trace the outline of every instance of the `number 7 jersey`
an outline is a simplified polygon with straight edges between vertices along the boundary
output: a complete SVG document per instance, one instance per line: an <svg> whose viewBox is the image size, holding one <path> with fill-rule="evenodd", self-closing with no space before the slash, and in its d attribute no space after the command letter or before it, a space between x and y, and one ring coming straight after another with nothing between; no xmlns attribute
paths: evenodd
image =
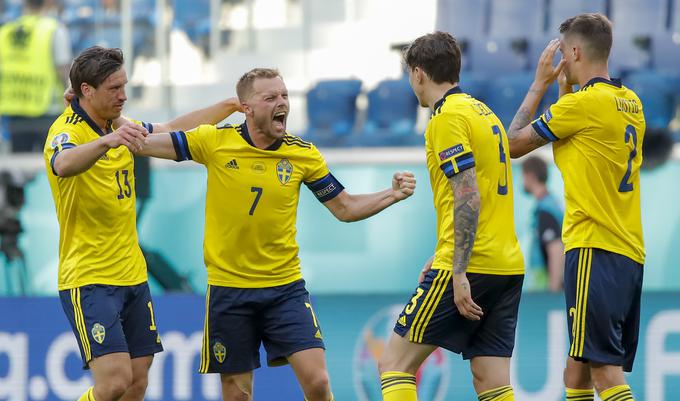
<svg viewBox="0 0 680 401"><path fill-rule="evenodd" d="M598 248L629 257L642 265L645 257L641 219L639 170L642 160L642 145L646 126L641 103L636 94L622 85L620 81L594 77L580 91L563 96L532 124L537 133L553 143L554 158L564 180L566 207L563 229L563 240L566 251L577 248Z"/></svg>
<svg viewBox="0 0 680 401"><path fill-rule="evenodd" d="M242 288L265 288L289 284L302 278L296 240L296 217L301 184L306 184L321 202L329 201L344 189L331 175L321 154L312 144L287 133L265 150L254 147L245 123L239 126L216 127L211 125L202 125L188 132L174 132L170 134L179 160L193 160L206 166L208 172L205 217L204 255L209 285Z"/></svg>
<svg viewBox="0 0 680 401"><path fill-rule="evenodd" d="M435 105L433 114L426 130L425 138L427 162L437 215L437 242L432 269L452 270L455 241L453 208L454 196L448 179L463 171L474 166L481 202L477 231L467 270L471 273L503 275L524 274L524 262L515 231L512 181L508 142L502 124L491 110L483 103L462 92L459 86L450 90Z"/></svg>

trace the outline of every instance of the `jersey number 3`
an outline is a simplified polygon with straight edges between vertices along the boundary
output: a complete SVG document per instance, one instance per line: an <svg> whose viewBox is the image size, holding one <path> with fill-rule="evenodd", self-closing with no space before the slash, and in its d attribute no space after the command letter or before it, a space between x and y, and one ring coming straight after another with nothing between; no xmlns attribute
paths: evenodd
<svg viewBox="0 0 680 401"><path fill-rule="evenodd" d="M628 125L625 132L624 139L625 143L627 144L632 141L632 150L629 155L626 172L623 177L620 183L619 188L619 192L628 192L633 191L633 184L629 182L632 171L632 163L637 154L637 134L635 129L632 125Z"/></svg>
<svg viewBox="0 0 680 401"><path fill-rule="evenodd" d="M128 170L115 171L116 182L118 186L119 192L117 196L119 200L126 198L130 198L132 194L132 189L128 178L129 172ZM121 183L121 178L123 179L123 183Z"/></svg>
<svg viewBox="0 0 680 401"><path fill-rule="evenodd" d="M507 158L504 150L503 141L503 135L501 130L498 125L493 125L492 128L493 134L498 137L499 144L500 164L500 169L503 171L500 171L499 178L497 193L500 195L507 195L508 191L508 167Z"/></svg>

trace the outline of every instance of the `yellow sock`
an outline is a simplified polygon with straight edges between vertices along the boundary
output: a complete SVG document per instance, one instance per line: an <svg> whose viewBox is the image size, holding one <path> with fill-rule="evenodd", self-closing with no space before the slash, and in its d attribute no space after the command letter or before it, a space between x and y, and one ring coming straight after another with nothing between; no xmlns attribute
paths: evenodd
<svg viewBox="0 0 680 401"><path fill-rule="evenodd" d="M566 388L566 401L594 401L594 389L576 389Z"/></svg>
<svg viewBox="0 0 680 401"><path fill-rule="evenodd" d="M514 393L511 386L504 386L494 389L488 390L478 394L478 401L515 401L514 397Z"/></svg>
<svg viewBox="0 0 680 401"><path fill-rule="evenodd" d="M94 393L94 389L95 388L91 387L76 401L95 401Z"/></svg>
<svg viewBox="0 0 680 401"><path fill-rule="evenodd" d="M605 390L600 393L600 398L604 401L629 401L634 400L634 398L629 385L618 385Z"/></svg>
<svg viewBox="0 0 680 401"><path fill-rule="evenodd" d="M383 397L383 401L417 401L416 380L414 375L402 372L396 372L392 371L381 374L381 384Z"/></svg>

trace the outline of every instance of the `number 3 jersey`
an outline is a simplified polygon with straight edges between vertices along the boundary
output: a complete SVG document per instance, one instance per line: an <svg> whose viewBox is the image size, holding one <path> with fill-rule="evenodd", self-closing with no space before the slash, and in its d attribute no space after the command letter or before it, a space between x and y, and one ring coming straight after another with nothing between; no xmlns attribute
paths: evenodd
<svg viewBox="0 0 680 401"><path fill-rule="evenodd" d="M179 160L193 160L206 166L208 175L205 217L204 257L210 285L243 288L264 288L288 284L302 278L296 240L296 217L301 183L305 183L322 203L342 192L343 188L331 175L322 156L315 146L287 133L266 150L253 146L245 123L239 126L216 127L211 125L202 125L192 131L170 133Z"/></svg>
<svg viewBox="0 0 680 401"><path fill-rule="evenodd" d="M562 235L566 251L576 248L598 248L626 256L643 265L645 256L641 219L639 170L642 162L642 145L646 126L641 103L636 94L622 85L620 81L594 78L577 92L563 96L532 124L537 133L553 143L554 158L564 180L566 209Z"/></svg>
<svg viewBox="0 0 680 401"><path fill-rule="evenodd" d="M64 290L94 284L126 286L139 284L147 280L146 264L138 243L136 228L135 189L133 156L125 146L108 150L91 168L80 174L70 177L58 177L53 168L55 158L60 152L98 139L104 134L79 105L76 99L55 121L50 128L44 148L44 157L48 179L54 200L60 228L58 290ZM151 131L152 125L138 122Z"/></svg>
<svg viewBox="0 0 680 401"><path fill-rule="evenodd" d="M425 138L427 162L437 215L437 244L433 265L433 269L452 270L455 243L454 228L454 195L448 179L463 171L475 167L476 177L481 203L475 239L467 270L472 273L503 275L524 274L524 263L514 226L513 191L508 142L502 124L491 110L481 102L462 92L459 86L450 90L435 105L433 114L426 130Z"/></svg>

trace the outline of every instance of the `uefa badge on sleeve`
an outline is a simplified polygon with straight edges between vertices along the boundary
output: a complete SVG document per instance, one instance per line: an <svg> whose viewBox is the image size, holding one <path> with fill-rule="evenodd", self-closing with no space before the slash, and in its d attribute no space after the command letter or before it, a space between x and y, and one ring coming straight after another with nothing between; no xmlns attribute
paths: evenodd
<svg viewBox="0 0 680 401"><path fill-rule="evenodd" d="M277 164L276 169L277 177L281 184L285 185L289 182L293 172L293 167L288 159L281 159Z"/></svg>

